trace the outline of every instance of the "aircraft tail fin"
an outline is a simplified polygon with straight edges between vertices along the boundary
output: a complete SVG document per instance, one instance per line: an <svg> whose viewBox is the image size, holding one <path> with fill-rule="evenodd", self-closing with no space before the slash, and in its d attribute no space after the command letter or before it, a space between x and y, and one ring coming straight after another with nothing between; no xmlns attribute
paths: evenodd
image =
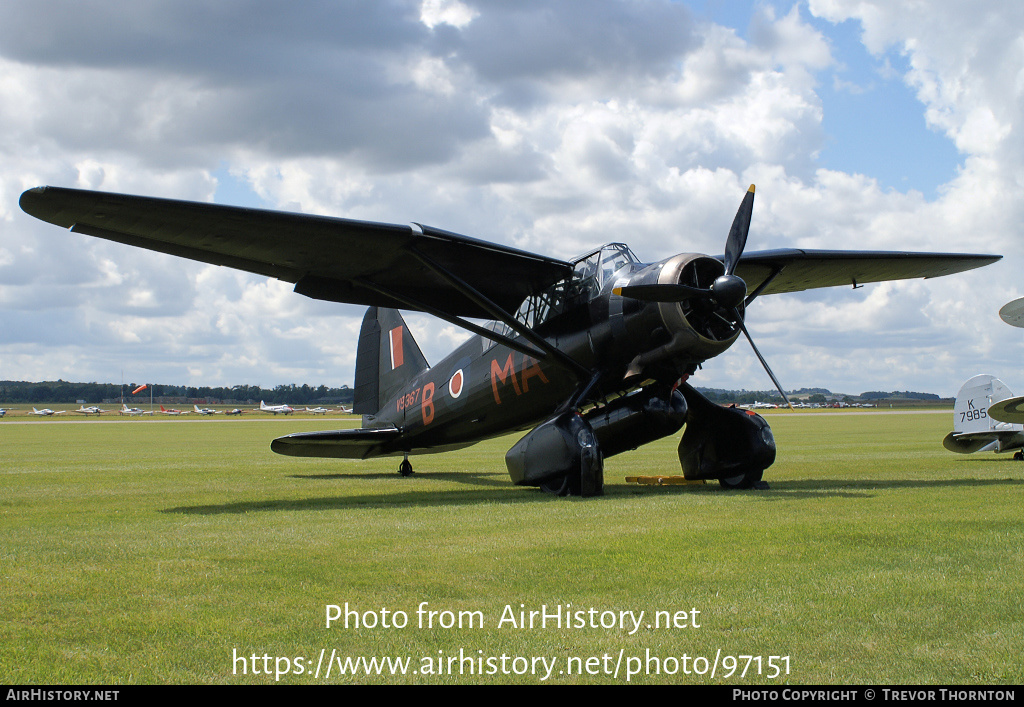
<svg viewBox="0 0 1024 707"><path fill-rule="evenodd" d="M987 374L973 376L961 388L957 395L954 406L954 434L963 434L987 432L999 427L1006 428L1006 424L1001 424L988 414L988 409L993 403L1013 397L1012 393L1000 379Z"/></svg>
<svg viewBox="0 0 1024 707"><path fill-rule="evenodd" d="M358 342L356 364L353 412L357 414L375 415L387 400L398 392L400 388L429 366L400 313L394 309L370 307L364 316Z"/></svg>

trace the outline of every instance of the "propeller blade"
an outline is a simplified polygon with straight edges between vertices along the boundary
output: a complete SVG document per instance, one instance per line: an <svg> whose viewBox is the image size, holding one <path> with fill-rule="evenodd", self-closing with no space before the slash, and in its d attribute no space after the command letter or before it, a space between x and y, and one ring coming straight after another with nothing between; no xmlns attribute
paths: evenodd
<svg viewBox="0 0 1024 707"><path fill-rule="evenodd" d="M652 285L641 285L627 286L613 289L613 294L644 301L661 302L681 302L696 297L708 298L713 294L711 290L679 284L654 284Z"/></svg>
<svg viewBox="0 0 1024 707"><path fill-rule="evenodd" d="M734 218L726 244L724 265L726 275L733 275L746 243L750 225L755 189L753 183L749 188Z"/></svg>
<svg viewBox="0 0 1024 707"><path fill-rule="evenodd" d="M757 348L743 321L737 308L734 312L734 314L738 323L756 355L789 408L795 411L795 409L783 390L780 384L770 368L767 362Z"/></svg>

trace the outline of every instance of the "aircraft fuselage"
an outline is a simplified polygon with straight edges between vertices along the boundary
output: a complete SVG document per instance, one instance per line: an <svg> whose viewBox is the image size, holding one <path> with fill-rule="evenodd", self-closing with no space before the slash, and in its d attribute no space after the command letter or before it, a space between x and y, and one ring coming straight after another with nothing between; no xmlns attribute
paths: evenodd
<svg viewBox="0 0 1024 707"><path fill-rule="evenodd" d="M555 414L581 392L573 407L596 406L641 388L666 397L677 380L692 373L702 361L727 349L735 340L738 331L727 327L700 333L691 325L681 303L646 302L612 293L616 287L691 279L699 285L713 278L722 267L717 260L693 255L681 255L653 264L627 263L595 284L580 276L555 287L564 290L590 286L577 301L539 322L528 322L545 341L595 374L588 380L549 357L532 356L481 336L472 337L446 358L411 380L399 393L384 403L377 415L364 417L364 428L395 427L402 431L401 438L383 445L374 456L447 451L514 430L530 429ZM703 314L690 311L691 318ZM693 273L694 268L709 272Z"/></svg>

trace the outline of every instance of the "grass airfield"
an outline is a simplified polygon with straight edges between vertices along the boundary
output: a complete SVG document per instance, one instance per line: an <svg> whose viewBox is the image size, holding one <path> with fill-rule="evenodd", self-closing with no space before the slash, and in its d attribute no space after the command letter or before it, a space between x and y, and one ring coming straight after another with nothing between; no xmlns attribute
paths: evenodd
<svg viewBox="0 0 1024 707"><path fill-rule="evenodd" d="M604 498L560 499L510 485L502 459L515 437L492 440L460 452L412 458L418 474L407 480L396 475L397 458L359 462L287 458L268 451L271 438L292 432L355 425L355 418L204 419L124 418L116 425L68 417L19 425L0 420L3 490L0 506L0 668L9 684L246 683L428 683L1019 684L1024 681L1024 523L1024 465L1007 455L956 456L941 448L952 414L767 414L779 445L779 458L766 474L769 491L724 492L715 485L659 487L625 484L625 476L679 473L673 438L606 460ZM645 612L642 626L519 626L501 618L541 609L580 612L602 620L624 611ZM341 669L335 658L403 657L410 661L404 675ZM327 605L347 605L360 615L360 626L325 625ZM687 615L683 626L654 626L657 611ZM417 610L425 601L435 625L419 627Z"/></svg>

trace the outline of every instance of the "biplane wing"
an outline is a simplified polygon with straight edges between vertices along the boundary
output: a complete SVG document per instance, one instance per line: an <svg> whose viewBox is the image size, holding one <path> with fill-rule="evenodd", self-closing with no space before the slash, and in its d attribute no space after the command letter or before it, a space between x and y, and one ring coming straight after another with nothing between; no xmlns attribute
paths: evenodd
<svg viewBox="0 0 1024 707"><path fill-rule="evenodd" d="M1024 415L1021 411L1022 397L1013 397L1008 387L996 377L988 374L978 374L964 383L957 395L954 405L954 429L943 440L943 446L950 451L963 454L968 454L980 451L991 451L998 452L1021 450L1024 445L1024 427L1019 423L1024 422ZM1024 455L1018 451L1014 459L1023 459Z"/></svg>
<svg viewBox="0 0 1024 707"><path fill-rule="evenodd" d="M989 408L989 416L998 421L1013 424L1020 424L1024 423L1024 396L1001 400L991 404Z"/></svg>
<svg viewBox="0 0 1024 707"><path fill-rule="evenodd" d="M208 263L235 268L295 283L295 291L316 299L424 311L436 310L457 317L494 318L465 285L506 310L514 312L525 298L572 274L570 263L420 225L400 225L183 201L41 186L24 192L19 203L24 211L40 219L76 232Z"/></svg>

